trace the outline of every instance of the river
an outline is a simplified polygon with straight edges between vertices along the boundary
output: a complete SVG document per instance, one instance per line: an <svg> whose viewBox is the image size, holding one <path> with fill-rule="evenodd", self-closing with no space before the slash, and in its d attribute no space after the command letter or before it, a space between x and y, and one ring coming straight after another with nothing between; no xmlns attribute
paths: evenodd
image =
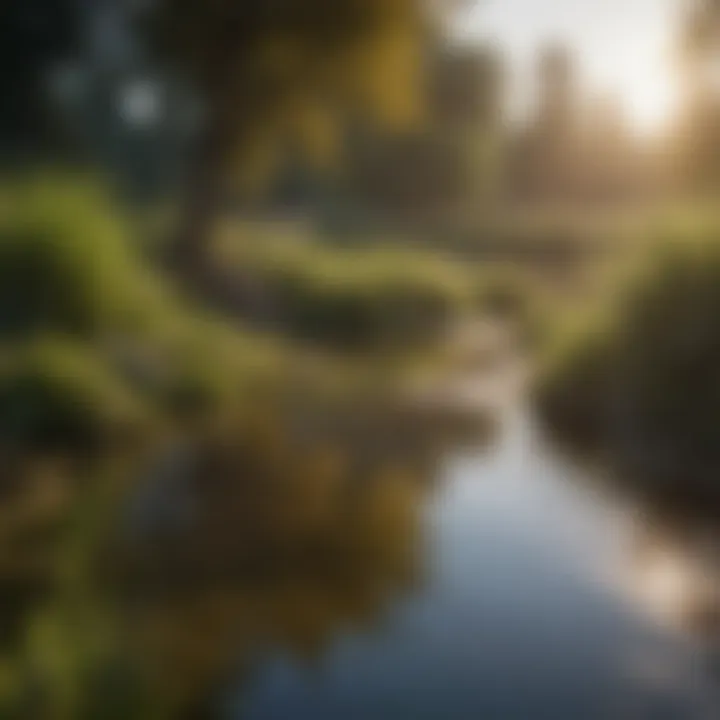
<svg viewBox="0 0 720 720"><path fill-rule="evenodd" d="M691 572L691 560L671 535L652 527L645 514L631 503L602 490L581 471L551 451L535 429L528 412L516 404L504 409L501 437L490 449L467 450L448 456L441 465L442 482L423 507L419 542L425 580L366 627L339 630L312 662L302 662L279 646L265 649L250 678L234 684L231 675L221 696L222 715L245 720L405 720L482 718L496 720L579 720L627 718L703 720L720 717L720 661L707 632L690 629L687 617L703 574Z"/></svg>
<svg viewBox="0 0 720 720"><path fill-rule="evenodd" d="M154 533L138 549L142 573L131 583L124 632L135 664L152 667L153 693L166 699L170 717L218 717L229 720L704 720L720 719L720 556L717 532L652 511L595 470L566 458L544 438L525 403L523 363L503 361L444 386L440 395L481 407L498 419L496 431L461 444L409 444L402 415L366 436L367 425L353 424L350 432L361 435L357 472L339 471L337 453L323 451L307 465L281 448L256 464L254 442L244 451L232 439L224 460L199 473L199 482L157 490L164 509L183 496L181 517L193 518L185 530Z"/></svg>

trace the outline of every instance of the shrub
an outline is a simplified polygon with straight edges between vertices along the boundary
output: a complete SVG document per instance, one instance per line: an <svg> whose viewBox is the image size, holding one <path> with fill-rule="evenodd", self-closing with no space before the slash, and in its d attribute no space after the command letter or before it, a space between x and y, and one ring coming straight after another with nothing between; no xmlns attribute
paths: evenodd
<svg viewBox="0 0 720 720"><path fill-rule="evenodd" d="M581 327L565 327L554 340L554 344L548 357L544 358L535 388L535 399L545 419L556 434L583 450L596 449L601 443L607 428L607 405L613 351L611 339L595 322L588 321Z"/></svg>
<svg viewBox="0 0 720 720"><path fill-rule="evenodd" d="M271 365L270 353L255 338L221 322L202 317L197 309L181 302L135 246L103 188L74 178L35 178L5 187L0 208L0 339L6 355L0 379L0 442L71 447L91 445L134 422L137 405L131 398L142 397L145 405L161 413L200 413L237 400L240 386L261 379L261 365Z"/></svg>
<svg viewBox="0 0 720 720"><path fill-rule="evenodd" d="M186 417L196 417L243 405L250 393L261 392L281 383L280 378L284 371L283 364L288 356L279 345L217 320L187 317L177 335L160 343L159 351L162 356L161 377L155 379L153 384L145 389L166 412Z"/></svg>
<svg viewBox="0 0 720 720"><path fill-rule="evenodd" d="M343 250L324 248L304 241L267 243L260 246L244 243L240 238L230 237L219 248L220 265L228 269L229 284L235 287L236 310L253 319L261 304L281 329L297 337L344 348L365 349L412 346L434 340L458 314L470 297L470 278L456 265L415 251ZM246 293L241 292L244 285L250 287Z"/></svg>
<svg viewBox="0 0 720 720"><path fill-rule="evenodd" d="M58 339L44 338L15 349L5 357L0 370L0 436L4 444L14 448L68 448L86 450L135 433L142 429L149 417L146 409L124 382L100 359L97 353L78 344Z"/></svg>
<svg viewBox="0 0 720 720"><path fill-rule="evenodd" d="M667 488L720 495L720 435L720 239L713 233L698 237L687 234L664 237L653 244L649 257L628 276L606 304L601 322L586 317L584 331L573 342L565 344L541 373L536 394L542 414L565 435L583 428L618 464Z"/></svg>
<svg viewBox="0 0 720 720"><path fill-rule="evenodd" d="M73 180L36 179L4 188L4 202L0 211L0 335L6 337L24 337L40 331L63 332L84 336L120 328L137 327L149 322L162 310L162 285L137 256L113 208L101 188Z"/></svg>

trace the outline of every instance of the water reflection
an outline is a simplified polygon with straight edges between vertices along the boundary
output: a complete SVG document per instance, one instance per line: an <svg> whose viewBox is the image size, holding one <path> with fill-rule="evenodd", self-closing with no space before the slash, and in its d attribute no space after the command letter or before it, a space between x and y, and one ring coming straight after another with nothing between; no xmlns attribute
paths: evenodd
<svg viewBox="0 0 720 720"><path fill-rule="evenodd" d="M529 414L516 405L502 415L502 433L488 436L486 422L423 422L408 412L310 417L292 432L261 424L240 436L222 427L192 446L171 447L122 503L116 487L80 508L69 533L49 535L60 549L56 570L28 595L20 593L3 635L2 716L57 718L296 718L502 718L507 720L590 718L711 718L718 714L718 599L716 530L640 502L557 455L538 435ZM16 547L48 549L32 532ZM34 509L41 515L62 502L48 497Z"/></svg>
<svg viewBox="0 0 720 720"><path fill-rule="evenodd" d="M693 634L710 648L720 649L720 567L718 551L720 540L720 528L688 528L686 517L662 521L646 518L637 524L633 550L629 553L628 574L629 586L633 594L648 610L664 621Z"/></svg>
<svg viewBox="0 0 720 720"><path fill-rule="evenodd" d="M139 656L150 660L163 694L169 695L174 708L191 707L210 698L212 690L229 666L246 667L271 647L289 653L299 662L312 662L321 656L336 633L372 626L393 601L412 590L423 580L419 506L428 489L413 477L390 469L351 487L328 469L305 478L251 479L218 500L204 497L190 536L173 535L172 544L142 548L142 556L133 558L132 576L125 581L130 588L128 621Z"/></svg>
<svg viewBox="0 0 720 720"><path fill-rule="evenodd" d="M167 495L154 503L166 513L169 503L183 497L184 511L173 515L180 522L130 524L112 564L125 569L120 583L121 619L134 657L142 658L155 696L162 698L165 714L174 717L216 711L223 685L232 677L234 688L249 683L255 667L267 654L282 653L302 665L315 666L340 635L367 632L379 625L400 599L420 590L425 580L427 556L423 527L425 508L436 487L439 464L451 444L472 438L473 446L483 441L491 427L487 418L476 413L452 420L388 408L379 416L357 407L352 416L308 415L290 436L274 427L257 428L238 443L237 435L218 432L196 450L183 478L174 473L169 486L159 477Z"/></svg>
<svg viewBox="0 0 720 720"><path fill-rule="evenodd" d="M613 458L598 467L596 459L588 460L566 446L559 447L544 436L542 442L561 466L572 461L574 481L597 505L607 507L616 520L613 529L619 540L615 556L614 582L650 615L667 626L688 633L712 648L720 642L720 514L716 506L700 499L690 482L686 494L675 477L670 484L662 474L658 475L646 467L631 474L619 468Z"/></svg>
<svg viewBox="0 0 720 720"><path fill-rule="evenodd" d="M649 520L633 501L600 484L585 471L559 457L539 438L527 413L515 406L507 413L501 438L490 450L456 453L443 469L445 482L432 501L428 521L430 532L426 585L396 612L386 635L339 635L321 667L308 674L278 653L267 656L251 686L235 693L226 717L259 720L290 717L419 719L483 717L523 720L534 717L562 720L570 718L711 718L720 713L720 704L712 670L712 651L652 609L659 592L674 593L672 581L644 584L639 540ZM669 543L672 535L655 525L660 537Z"/></svg>

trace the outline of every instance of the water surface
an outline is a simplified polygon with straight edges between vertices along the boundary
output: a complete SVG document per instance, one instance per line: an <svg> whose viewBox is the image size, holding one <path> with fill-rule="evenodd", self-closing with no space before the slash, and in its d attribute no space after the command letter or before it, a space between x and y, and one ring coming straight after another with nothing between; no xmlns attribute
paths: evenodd
<svg viewBox="0 0 720 720"><path fill-rule="evenodd" d="M372 720L495 718L502 720L590 720L594 718L707 719L720 717L720 662L706 631L691 632L686 621L698 577L689 571L691 561L666 533L652 531L641 509L599 490L581 470L562 460L540 440L526 411L515 407L505 412L501 439L491 448L452 454L440 466L441 483L417 507L419 530L413 537L421 578L360 627L339 623L319 652L301 659L280 642L265 645L249 675L245 663L230 675L220 695L223 716L245 720L325 719Z"/></svg>

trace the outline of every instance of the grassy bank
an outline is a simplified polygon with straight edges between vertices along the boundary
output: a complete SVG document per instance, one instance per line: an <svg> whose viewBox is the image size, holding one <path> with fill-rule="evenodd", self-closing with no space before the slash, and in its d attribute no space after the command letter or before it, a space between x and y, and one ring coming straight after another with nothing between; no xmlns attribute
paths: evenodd
<svg viewBox="0 0 720 720"><path fill-rule="evenodd" d="M371 243L342 247L321 242L312 234L295 229L269 237L260 229L245 225L229 224L219 236L214 251L217 266L222 269L214 279L213 290L222 305L249 321L270 328L299 340L342 351L396 351L426 349L441 341L449 326L465 315L490 312L525 313L532 290L528 281L520 272L507 268L483 267L475 263L452 260L439 249L434 252L388 242L380 247Z"/></svg>
<svg viewBox="0 0 720 720"><path fill-rule="evenodd" d="M430 487L437 459L457 439L476 439L489 429L481 417L461 417L446 407L419 406L403 393L403 378L415 371L419 336L432 346L425 329L429 317L439 334L472 303L471 283L461 268L405 256L394 259L383 253L338 253L319 247L286 247L277 261L268 244L249 244L232 277L262 278L267 298L287 312L266 323L251 304L244 324L227 317L227 304L210 311L184 296L153 264L104 192L85 182L35 181L5 188L0 213L0 485L0 581L5 599L7 633L0 644L0 714L12 717L176 717L195 708L207 698L204 669L221 661L229 628L247 628L247 642L233 642L250 664L256 656L257 631L280 633L276 641L300 657L309 643L319 648L328 632L381 613L387 596L403 592L418 576L414 556L419 499ZM207 593L207 581L228 583L232 602L226 609L195 606L187 592ZM192 525L174 525L166 520L190 492L196 513ZM408 352L395 363L383 350L389 337ZM182 676L185 650L196 663ZM195 652L196 644L207 642L207 655ZM124 604L125 592L143 603Z"/></svg>
<svg viewBox="0 0 720 720"><path fill-rule="evenodd" d="M156 272L107 196L92 183L33 180L4 189L0 226L0 398L0 445L33 450L46 444L84 449L110 442L133 431L142 433L183 416L199 415L242 400L243 389L260 386L279 372L284 358L280 344L235 327L187 302L161 273Z"/></svg>
<svg viewBox="0 0 720 720"><path fill-rule="evenodd" d="M0 489L7 508L36 501L34 473L47 479L52 491L73 492L79 487L66 479L93 473L87 467L112 458L154 453L171 442L195 446L220 431L240 442L266 431L300 445L331 443L355 452L358 447L377 448L390 455L440 442L456 420L448 408L414 406L406 391L414 374L437 362L431 348L441 341L449 323L466 311L472 287L463 269L426 258L370 252L344 254L311 243L271 244L256 238L242 247L243 257L232 265L232 277L242 291L242 277L260 279L268 299L285 309L280 321L266 323L251 314L244 323L228 316L228 305L210 310L183 294L149 256L156 251L139 241L103 188L81 179L56 178L14 183L2 189L0 208L0 457L8 476ZM418 353L418 328L430 316L437 327L433 341L423 334L423 353ZM393 354L378 337L393 333ZM334 437L341 427L346 437Z"/></svg>
<svg viewBox="0 0 720 720"><path fill-rule="evenodd" d="M541 414L562 438L602 454L620 468L629 481L658 495L717 500L720 496L720 445L717 438L720 425L720 262L720 234L709 224L671 227L643 242L644 255L623 278L615 281L593 308L578 314L559 335L540 372L535 394Z"/></svg>

